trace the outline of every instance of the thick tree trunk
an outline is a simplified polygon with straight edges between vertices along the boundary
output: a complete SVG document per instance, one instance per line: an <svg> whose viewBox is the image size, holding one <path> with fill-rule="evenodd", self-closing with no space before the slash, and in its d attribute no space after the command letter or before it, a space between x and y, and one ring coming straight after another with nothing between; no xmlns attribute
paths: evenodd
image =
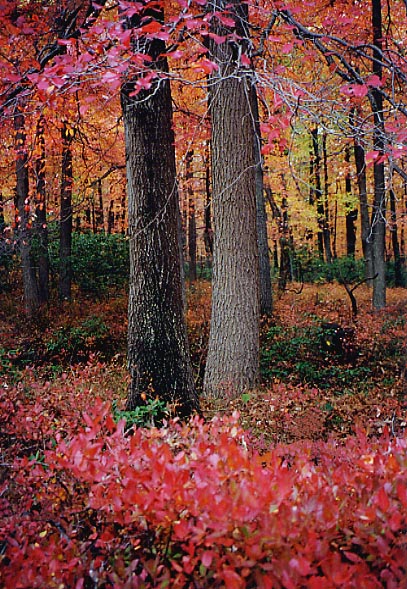
<svg viewBox="0 0 407 589"><path fill-rule="evenodd" d="M121 95L125 137L129 217L130 261L128 359L131 378L127 407L131 409L143 404L145 395L159 398L174 405L178 414L186 416L199 408L190 362L184 314L180 257L178 191L176 181L174 138L172 127L172 105L169 81L163 77L148 90L143 90L135 96L131 96L137 80L130 80L123 85ZM166 61L157 57L165 51L164 43L156 40L151 42L144 39L143 46L158 70L167 71ZM160 18L159 10L151 11L145 10L127 21L127 26L137 28L142 17Z"/></svg>
<svg viewBox="0 0 407 589"><path fill-rule="evenodd" d="M60 247L59 251L60 255L59 278L59 296L61 300L71 300L72 276L72 263L71 259L72 253L72 226L73 222L72 211L72 198L73 178L72 155L72 142L74 134L74 130L64 121L61 132L62 146L61 192L60 223Z"/></svg>
<svg viewBox="0 0 407 589"><path fill-rule="evenodd" d="M372 247L373 259L373 272L376 277L373 282L373 308L380 309L386 305L386 274L385 251L386 214L385 191L385 172L384 163L380 158L384 150L384 134L383 99L379 89L373 88L371 92L371 101L374 123L374 148L379 154L379 160L374 162L373 168L374 176L374 196L372 220L371 224L373 243ZM380 64L382 44L382 31L381 0L372 0L373 56L373 74L382 79L382 68Z"/></svg>
<svg viewBox="0 0 407 589"><path fill-rule="evenodd" d="M273 309L270 259L269 254L267 227L267 215L265 203L263 164L263 159L261 151L261 135L257 92L254 82L251 86L251 105L254 128L254 154L256 165L255 173L256 185L256 202L257 224L257 232L259 259L260 303L260 314L263 316L270 316Z"/></svg>
<svg viewBox="0 0 407 589"><path fill-rule="evenodd" d="M24 307L26 315L31 318L35 316L40 306L40 297L35 269L32 261L31 250L32 230L30 216L29 188L28 157L25 131L24 127L25 123L24 115L17 107L14 116L15 145L16 157L16 197L15 201L16 209L16 234L21 258L24 298Z"/></svg>
<svg viewBox="0 0 407 589"><path fill-rule="evenodd" d="M239 57L236 40L219 44L211 42L210 56L220 67L210 78L210 107L212 126L212 157L214 236L212 311L208 355L204 383L204 394L217 396L223 393L234 394L255 385L258 377L259 353L259 279L256 219L256 205L254 139L250 101L251 84L248 70L240 70L238 62ZM237 36L245 36L242 23L247 19L246 8L239 1L228 2L221 0L207 3L212 12L221 11L227 6L236 23ZM220 26L214 26L214 32L221 35L231 33Z"/></svg>

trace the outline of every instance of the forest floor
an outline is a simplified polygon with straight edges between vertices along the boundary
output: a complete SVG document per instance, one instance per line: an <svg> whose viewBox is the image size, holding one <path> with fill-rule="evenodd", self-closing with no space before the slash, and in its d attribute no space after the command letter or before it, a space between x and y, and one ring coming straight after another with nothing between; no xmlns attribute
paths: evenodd
<svg viewBox="0 0 407 589"><path fill-rule="evenodd" d="M372 312L368 287L362 285L356 292L359 309L358 318L352 319L347 295L342 285L324 284L291 289L276 297L273 317L262 320L261 339L261 383L255 391L217 399L201 399L201 406L206 417L238 411L243 426L252 433L259 451L275 443L289 443L304 439L325 440L331 435L344 439L358 427L378 436L386 427L394 436L407 429L406 335L407 331L407 289L388 289L388 307L380 312ZM37 321L26 322L14 292L0 294L0 397L6 396L12 388L28 391L32 385L40 396L45 388L57 404L62 400L65 407L73 404L72 393L75 386L76 410L86 409L91 395L120 402L125 398L128 380L125 366L127 301L125 295L117 294L97 301L77 295L71 304L53 306ZM201 388L209 329L210 309L210 284L200 281L188 289L188 322L192 356L198 388Z"/></svg>

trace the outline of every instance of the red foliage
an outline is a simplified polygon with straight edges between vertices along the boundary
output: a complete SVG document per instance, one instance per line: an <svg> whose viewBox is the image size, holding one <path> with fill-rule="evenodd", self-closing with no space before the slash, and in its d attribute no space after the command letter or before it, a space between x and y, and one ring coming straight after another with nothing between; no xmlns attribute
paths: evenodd
<svg viewBox="0 0 407 589"><path fill-rule="evenodd" d="M236 416L204 423L197 419L186 425L172 423L161 429L138 429L132 435L125 434L124 423L114 424L108 405L99 400L84 417L85 426L72 435L68 416L75 424L74 410L66 407L62 428L55 426L55 419L47 419L47 395L31 420L22 420L21 407L2 400L0 417L8 423L8 434L33 440L38 436L38 421L42 413L41 438L36 455L29 458L22 445L14 461L10 452L4 456L0 493L2 520L0 539L2 548L0 586L20 588L53 587L85 588L224 587L229 589L270 588L407 588L407 438L390 438L387 434L378 440L370 440L361 432L341 445L335 441L279 445L261 456L251 447L247 433L239 427Z"/></svg>

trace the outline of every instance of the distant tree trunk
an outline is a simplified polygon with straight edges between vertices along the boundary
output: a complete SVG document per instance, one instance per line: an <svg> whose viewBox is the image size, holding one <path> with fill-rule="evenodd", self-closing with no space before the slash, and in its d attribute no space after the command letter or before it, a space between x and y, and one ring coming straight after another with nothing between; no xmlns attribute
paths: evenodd
<svg viewBox="0 0 407 589"><path fill-rule="evenodd" d="M281 211L280 244L280 268L278 286L280 291L284 291L286 289L287 281L292 280L291 263L290 257L291 245L288 217L288 202L285 196L282 198Z"/></svg>
<svg viewBox="0 0 407 589"><path fill-rule="evenodd" d="M166 76L160 76L160 72L168 72L166 60L162 56L166 47L161 40L139 39L140 46L150 58L157 71L158 80L149 89L132 96L138 78L130 79L122 85L121 98L125 136L129 217L130 263L128 350L128 360L131 377L127 408L132 409L143 404L145 394L173 403L178 414L185 417L198 408L198 403L189 355L183 301L180 256L179 225L180 216L176 178L174 136L172 126L172 106L170 86ZM145 8L150 2L144 1L144 10L125 20L125 27L139 28L141 19L162 20L163 16L161 8Z"/></svg>
<svg viewBox="0 0 407 589"><path fill-rule="evenodd" d="M385 193L385 172L384 163L380 158L384 151L384 135L383 98L378 88L371 88L371 105L373 113L374 127L373 141L375 149L379 154L379 161L375 161L373 165L374 181L374 196L372 220L371 224L373 243L372 251L373 255L373 273L378 276L373 280L373 308L380 309L386 305L386 274L385 251L386 212ZM373 74L382 79L381 55L383 34L382 27L381 0L372 0L373 57Z"/></svg>
<svg viewBox="0 0 407 589"><path fill-rule="evenodd" d="M208 268L212 267L213 247L213 232L211 218L211 185L210 176L211 174L210 163L209 142L207 142L205 153L205 191L206 197L204 219L205 219L204 240L207 263Z"/></svg>
<svg viewBox="0 0 407 589"><path fill-rule="evenodd" d="M46 157L45 150L45 139L44 135L45 129L45 121L43 116L41 116L38 123L37 132L37 139L39 147L39 155L35 162L36 180L36 187L35 204L36 218L34 227L37 240L38 240L38 282L40 302L44 303L48 302L49 296L49 267L48 244L48 233L46 213L46 193L45 170Z"/></svg>
<svg viewBox="0 0 407 589"><path fill-rule="evenodd" d="M210 42L210 56L220 68L212 73L209 83L211 120L212 124L212 172L214 232L214 249L211 323L208 353L204 384L204 394L218 396L225 392L233 394L255 385L258 377L259 359L259 279L256 219L256 205L254 137L251 115L249 70L239 69L239 43L236 39L222 43ZM244 26L247 21L247 6L238 1L217 0L208 2L207 7L213 14L227 7L236 24L237 39L247 36ZM214 15L211 21L214 32L219 35L229 35L232 29L224 29Z"/></svg>
<svg viewBox="0 0 407 589"><path fill-rule="evenodd" d="M323 229L324 243L324 247L327 264L332 264L331 232L330 228L329 199L329 186L328 167L327 144L327 135L325 132L323 135L323 159L324 181L324 225Z"/></svg>
<svg viewBox="0 0 407 589"><path fill-rule="evenodd" d="M2 232L3 231L5 226L4 209L3 195L1 189L0 191L0 232Z"/></svg>
<svg viewBox="0 0 407 589"><path fill-rule="evenodd" d="M96 232L100 232L104 233L104 215L103 198L102 181L99 179L96 184L97 188L97 204L95 212L95 220Z"/></svg>
<svg viewBox="0 0 407 589"><path fill-rule="evenodd" d="M28 155L26 143L25 126L25 118L23 113L17 105L14 115L15 146L16 160L16 196L15 200L16 218L16 233L21 259L23 283L24 295L24 307L27 317L31 318L35 316L40 306L40 297L36 275L35 268L33 264L31 253L31 244L32 234L30 214L29 185L28 162Z"/></svg>
<svg viewBox="0 0 407 589"><path fill-rule="evenodd" d="M403 287L404 283L402 273L402 259L400 250L400 246L398 238L398 229L396 207L396 200L395 195L393 189L390 189L390 202L391 222L390 226L391 230L391 236L394 259L395 281L395 287Z"/></svg>
<svg viewBox="0 0 407 589"><path fill-rule="evenodd" d="M107 234L109 235L113 233L115 223L114 202L114 200L111 200L109 206L108 215L107 230Z"/></svg>
<svg viewBox="0 0 407 589"><path fill-rule="evenodd" d="M354 209L348 200L345 204L346 212L346 246L347 256L355 258L356 244L356 224L358 213L357 209ZM348 145L345 149L345 161L347 165L347 169L345 179L345 191L347 196L351 201L352 195L352 185L350 171L350 151Z"/></svg>
<svg viewBox="0 0 407 589"><path fill-rule="evenodd" d="M337 197L335 200L334 214L333 231L333 258L337 260L337 228L338 210L338 206Z"/></svg>
<svg viewBox="0 0 407 589"><path fill-rule="evenodd" d="M197 267L196 263L197 247L197 232L196 227L195 206L192 182L193 178L192 164L193 158L193 150L190 150L186 155L186 177L187 183L188 205L188 248L189 270L188 277L191 282L196 281L197 277Z"/></svg>
<svg viewBox="0 0 407 589"><path fill-rule="evenodd" d="M270 316L273 309L270 259L269 254L267 227L267 215L265 203L264 178L263 169L263 159L261 151L261 134L259 116L258 99L255 83L251 84L251 105L254 128L254 154L256 165L255 173L256 185L256 203L257 225L257 232L259 259L260 303L260 314L263 316Z"/></svg>
<svg viewBox="0 0 407 589"><path fill-rule="evenodd" d="M322 194L321 173L321 160L318 137L318 127L311 130L312 144L312 158L313 164L311 167L313 174L312 178L310 179L314 195L313 198L313 202L316 202L318 221L318 235L317 233L319 257L323 260L324 258L324 236L325 214Z"/></svg>
<svg viewBox="0 0 407 589"><path fill-rule="evenodd" d="M73 173L72 160L72 142L74 135L74 129L64 121L61 132L62 144L61 196L60 219L60 247L59 251L60 255L59 280L59 296L61 300L71 300L72 275L72 264L71 260L72 252L72 224L73 226L72 205Z"/></svg>
<svg viewBox="0 0 407 589"><path fill-rule="evenodd" d="M361 233L362 249L365 261L365 278L370 279L374 276L373 267L373 255L372 248L371 229L367 193L366 166L364 149L358 138L357 130L354 125L354 111L351 115L352 125L354 132L354 154L356 170L359 195L360 212L361 222ZM371 285L371 279L367 282Z"/></svg>

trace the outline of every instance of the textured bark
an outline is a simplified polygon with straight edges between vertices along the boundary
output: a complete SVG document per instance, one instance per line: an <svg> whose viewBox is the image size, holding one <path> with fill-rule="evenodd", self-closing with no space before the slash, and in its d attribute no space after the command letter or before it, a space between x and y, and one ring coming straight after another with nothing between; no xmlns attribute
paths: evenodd
<svg viewBox="0 0 407 589"><path fill-rule="evenodd" d="M130 80L123 85L121 95L125 135L130 243L129 325L128 338L128 360L131 377L127 407L131 409L144 403L143 397L147 394L175 404L178 414L186 416L199 408L190 362L183 303L180 257L179 224L180 218L176 177L171 95L169 81L163 77L149 89L130 98L136 80ZM166 71L166 61L157 57L166 50L164 44L157 40L150 42L145 40L144 47L159 70ZM142 16L148 17L148 10L128 21L128 26L137 27ZM156 19L159 12L153 11Z"/></svg>
<svg viewBox="0 0 407 589"><path fill-rule="evenodd" d="M72 150L71 146L74 134L73 129L64 121L61 131L62 147L61 189L60 226L60 247L59 251L60 255L59 278L59 296L61 300L71 300L72 274L72 264L71 260L72 248L72 226L73 222L72 213L72 193L73 179L72 156Z"/></svg>
<svg viewBox="0 0 407 589"><path fill-rule="evenodd" d="M261 136L259 116L258 101L256 87L253 83L251 86L251 105L254 128L254 153L256 165L255 173L256 185L256 200L257 232L259 259L260 302L260 314L263 316L270 316L273 309L270 259L269 254L267 227L267 215L265 203L264 178L263 169L263 160L261 152Z"/></svg>
<svg viewBox="0 0 407 589"><path fill-rule="evenodd" d="M14 116L15 145L16 157L16 196L15 200L16 210L16 236L19 248L21 259L24 296L24 307L26 315L31 318L35 316L40 306L40 298L35 269L31 254L31 250L32 230L30 224L29 180L28 169L28 155L26 145L26 137L24 128L25 122L24 115L17 107Z"/></svg>
<svg viewBox="0 0 407 589"><path fill-rule="evenodd" d="M359 197L361 228L361 233L362 249L365 261L365 278L370 279L374 276L373 267L373 257L371 235L371 229L367 193L366 167L364 147L360 144L355 128L354 141L354 156L356 169ZM371 284L371 280L369 280L368 284ZM353 113L352 118L353 121Z"/></svg>
<svg viewBox="0 0 407 589"><path fill-rule="evenodd" d="M346 211L346 216L345 220L346 224L346 245L347 255L354 258L356 249L356 224L358 213L357 209L350 208L349 202L345 203ZM352 185L349 167L350 161L350 151L348 147L345 148L345 160L348 169L346 173L345 182L345 191L347 196L351 197L352 191Z"/></svg>
<svg viewBox="0 0 407 589"><path fill-rule="evenodd" d="M204 218L205 218L204 240L207 264L208 269L212 267L213 247L213 234L211 214L211 180L210 157L209 141L205 150L205 193L206 197Z"/></svg>
<svg viewBox="0 0 407 589"><path fill-rule="evenodd" d="M324 205L322 193L321 172L321 160L318 137L318 128L316 127L311 131L312 143L312 150L311 152L312 164L310 164L310 170L312 170L312 175L310 181L314 195L312 200L316 203L318 219L318 232L317 234L318 250L319 255L322 260L324 259L324 232L325 218Z"/></svg>
<svg viewBox="0 0 407 589"><path fill-rule="evenodd" d="M403 280L402 265L402 260L398 235L397 211L396 210L396 196L392 188L390 191L390 200L391 222L391 237L394 259L394 269L395 287L404 287L405 285Z"/></svg>
<svg viewBox="0 0 407 589"><path fill-rule="evenodd" d="M373 272L376 277L373 282L373 308L380 309L386 305L386 275L385 252L386 213L385 190L385 170L383 161L375 161L373 166L374 180L374 196L372 220L371 224L372 234ZM372 0L373 56L373 74L382 77L382 68L380 64L382 45L382 31L381 0ZM371 101L374 123L374 149L381 155L384 151L384 137L385 133L383 111L383 101L382 94L376 87L371 90Z"/></svg>
<svg viewBox="0 0 407 589"><path fill-rule="evenodd" d="M197 277L197 266L196 262L197 250L197 234L194 197L192 184L193 174L192 167L193 151L189 151L186 155L186 179L188 183L187 187L188 201L188 250L189 268L188 277L191 282L196 281Z"/></svg>
<svg viewBox="0 0 407 589"><path fill-rule="evenodd" d="M48 244L48 233L46 213L46 198L45 165L46 162L44 128L45 122L43 117L40 118L37 129L37 139L40 153L35 163L36 177L36 189L35 204L36 218L34 226L35 235L38 242L38 283L40 302L44 303L48 302L49 296L49 267Z"/></svg>
<svg viewBox="0 0 407 589"><path fill-rule="evenodd" d="M327 135L325 132L323 135L323 159L324 181L324 225L323 229L324 245L325 254L327 263L332 264L331 232L330 227L329 200L329 186L328 167L327 144Z"/></svg>
<svg viewBox="0 0 407 589"><path fill-rule="evenodd" d="M208 355L204 383L204 394L217 396L226 392L233 394L255 385L258 377L259 347L259 280L256 214L254 139L250 102L251 83L248 78L249 70L240 70L236 61L239 53L235 42L226 42L222 44L211 43L210 53L220 68L210 77L210 108L212 127L212 173L214 233L214 245L212 311ZM242 23L246 17L245 10L240 2L233 1L227 3L230 13L235 17L237 34L243 37ZM208 2L209 9L214 12L225 8L226 1ZM214 29L217 34L229 33L220 26Z"/></svg>

